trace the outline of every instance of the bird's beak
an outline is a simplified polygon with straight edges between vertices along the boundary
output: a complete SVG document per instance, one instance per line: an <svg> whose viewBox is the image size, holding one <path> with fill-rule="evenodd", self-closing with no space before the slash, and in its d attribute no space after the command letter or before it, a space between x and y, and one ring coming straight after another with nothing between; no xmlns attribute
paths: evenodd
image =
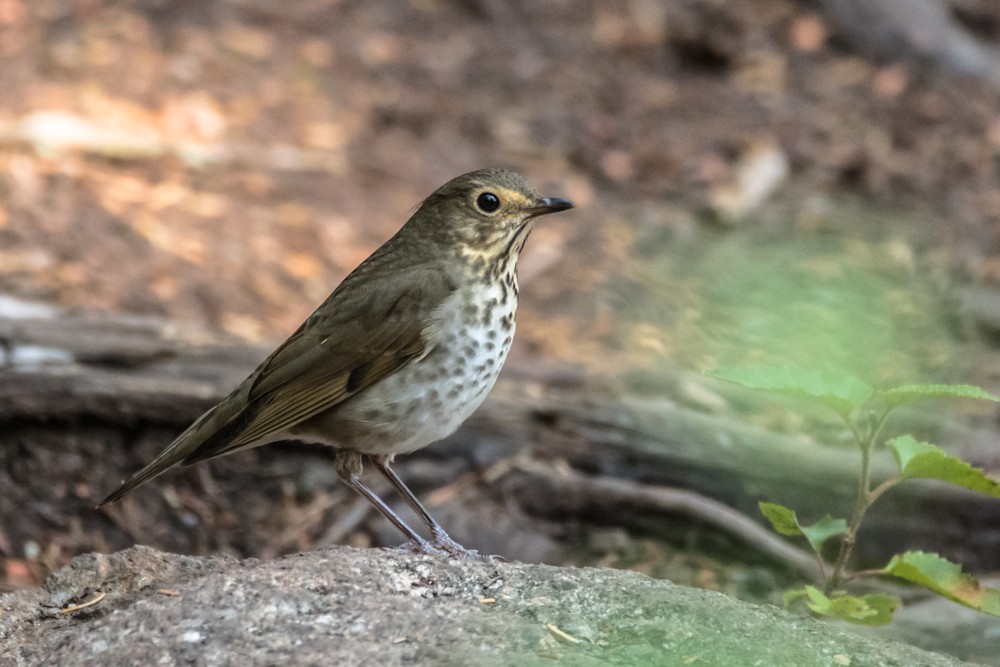
<svg viewBox="0 0 1000 667"><path fill-rule="evenodd" d="M550 198L546 197L540 199L536 205L524 209L530 219L538 216L562 211L570 209L574 207L573 203L567 200L558 198Z"/></svg>

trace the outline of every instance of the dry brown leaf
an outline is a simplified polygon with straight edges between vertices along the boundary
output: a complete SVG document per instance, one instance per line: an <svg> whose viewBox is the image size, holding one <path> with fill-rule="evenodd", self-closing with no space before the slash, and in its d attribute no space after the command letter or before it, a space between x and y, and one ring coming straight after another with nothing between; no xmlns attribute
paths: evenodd
<svg viewBox="0 0 1000 667"><path fill-rule="evenodd" d="M790 40L793 47L798 51L810 53L818 52L824 47L827 37L827 30L825 25L819 17L813 14L807 14L796 17L792 20L790 28Z"/></svg>

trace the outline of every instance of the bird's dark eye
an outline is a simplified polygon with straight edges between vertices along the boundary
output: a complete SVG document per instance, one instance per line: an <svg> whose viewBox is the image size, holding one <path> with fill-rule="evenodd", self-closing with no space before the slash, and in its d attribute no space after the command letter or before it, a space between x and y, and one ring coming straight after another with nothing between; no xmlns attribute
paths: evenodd
<svg viewBox="0 0 1000 667"><path fill-rule="evenodd" d="M500 200L496 195L490 192L484 192L477 197L476 204L479 209L487 213L495 212L500 206Z"/></svg>

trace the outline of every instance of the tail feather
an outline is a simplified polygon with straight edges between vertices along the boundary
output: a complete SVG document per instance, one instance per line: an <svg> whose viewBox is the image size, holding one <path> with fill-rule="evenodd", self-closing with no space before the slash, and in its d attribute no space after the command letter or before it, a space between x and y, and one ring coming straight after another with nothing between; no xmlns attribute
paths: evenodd
<svg viewBox="0 0 1000 667"><path fill-rule="evenodd" d="M245 399L238 390L209 410L194 422L152 461L131 476L116 490L98 504L97 508L118 501L137 487L154 478L179 463L183 463L190 457L196 456L196 452L208 443L217 441L220 436L228 436L230 429L226 428L242 413L236 406L245 405Z"/></svg>

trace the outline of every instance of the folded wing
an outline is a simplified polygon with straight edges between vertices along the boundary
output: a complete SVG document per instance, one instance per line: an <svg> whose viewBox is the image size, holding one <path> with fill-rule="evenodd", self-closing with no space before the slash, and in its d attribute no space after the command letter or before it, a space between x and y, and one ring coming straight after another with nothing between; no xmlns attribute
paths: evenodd
<svg viewBox="0 0 1000 667"><path fill-rule="evenodd" d="M186 465L270 441L297 424L330 409L429 351L433 343L427 332L437 307L455 290L456 284L441 267L424 265L357 283L346 280L328 300L232 393L195 422L149 464L136 473L100 504L112 503L177 463Z"/></svg>

